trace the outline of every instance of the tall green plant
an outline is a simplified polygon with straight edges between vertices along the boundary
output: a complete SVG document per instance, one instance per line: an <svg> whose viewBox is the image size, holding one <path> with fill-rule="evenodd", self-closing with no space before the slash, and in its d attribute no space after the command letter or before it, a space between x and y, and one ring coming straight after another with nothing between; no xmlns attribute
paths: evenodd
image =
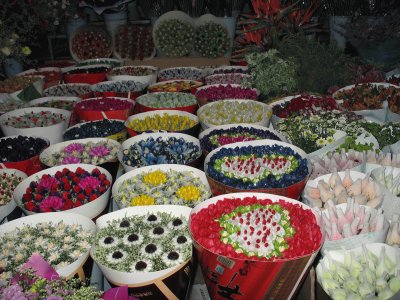
<svg viewBox="0 0 400 300"><path fill-rule="evenodd" d="M350 79L351 75L346 66L350 63L351 59L340 50L335 43L323 44L314 39L310 39L300 34L287 35L283 40L278 43L277 47L283 58L293 58L299 66L297 76L298 88L303 91L322 93L326 93L328 88L335 85L342 85L347 83Z"/></svg>

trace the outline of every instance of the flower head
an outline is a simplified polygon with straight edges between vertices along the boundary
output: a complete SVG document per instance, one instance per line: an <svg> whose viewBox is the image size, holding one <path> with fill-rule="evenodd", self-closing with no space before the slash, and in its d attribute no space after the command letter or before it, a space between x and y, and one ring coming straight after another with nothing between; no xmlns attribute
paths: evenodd
<svg viewBox="0 0 400 300"><path fill-rule="evenodd" d="M101 157L109 155L110 151L107 147L103 146L95 146L97 147L93 147L90 152L90 155L95 156Z"/></svg>
<svg viewBox="0 0 400 300"><path fill-rule="evenodd" d="M5 56L9 56L11 53L11 51L9 47L3 47L2 46L1 51Z"/></svg>
<svg viewBox="0 0 400 300"><path fill-rule="evenodd" d="M78 143L73 143L69 145L64 148L64 151L68 153L78 152L81 153L84 149L83 145Z"/></svg>
<svg viewBox="0 0 400 300"><path fill-rule="evenodd" d="M100 184L101 183L100 180L95 177L91 176L88 176L80 181L78 185L83 189L89 188L94 189L96 189Z"/></svg>
<svg viewBox="0 0 400 300"><path fill-rule="evenodd" d="M38 187L41 187L45 189L50 190L52 186L58 184L58 180L56 178L52 177L42 177L38 184Z"/></svg>
<svg viewBox="0 0 400 300"><path fill-rule="evenodd" d="M39 206L41 211L45 211L49 209L53 211L53 210L56 211L61 209L63 205L63 201L60 197L54 196L49 196L42 201Z"/></svg>
<svg viewBox="0 0 400 300"><path fill-rule="evenodd" d="M81 162L81 161L78 157L72 156L68 156L66 157L62 160L62 164L76 164Z"/></svg>
<svg viewBox="0 0 400 300"><path fill-rule="evenodd" d="M26 46L22 48L22 53L27 56L31 54L32 53L30 48L27 46Z"/></svg>

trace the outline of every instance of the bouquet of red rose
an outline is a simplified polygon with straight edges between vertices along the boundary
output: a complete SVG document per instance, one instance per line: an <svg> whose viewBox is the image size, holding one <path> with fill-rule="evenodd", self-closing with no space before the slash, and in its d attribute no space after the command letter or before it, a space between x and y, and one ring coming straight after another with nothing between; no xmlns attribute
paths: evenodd
<svg viewBox="0 0 400 300"><path fill-rule="evenodd" d="M44 174L35 181L31 181L22 197L22 204L25 209L32 212L45 212L62 211L79 207L95 200L108 190L111 184L106 174L101 172L97 167L90 172L79 167L74 171L64 167L61 171L57 171L54 175Z"/></svg>

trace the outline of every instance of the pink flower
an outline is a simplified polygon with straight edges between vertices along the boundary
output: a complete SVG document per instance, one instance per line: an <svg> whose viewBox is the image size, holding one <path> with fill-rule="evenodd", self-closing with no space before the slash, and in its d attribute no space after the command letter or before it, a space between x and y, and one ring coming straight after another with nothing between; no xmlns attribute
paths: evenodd
<svg viewBox="0 0 400 300"><path fill-rule="evenodd" d="M57 184L59 183L57 179L53 177L46 177L48 178L43 178L39 181L38 186L39 187L49 190L50 190L53 184Z"/></svg>
<svg viewBox="0 0 400 300"><path fill-rule="evenodd" d="M97 156L101 157L106 156L110 153L110 151L107 147L103 146L96 146L91 149L90 154L92 156Z"/></svg>
<svg viewBox="0 0 400 300"><path fill-rule="evenodd" d="M62 160L62 164L72 164L79 163L81 162L80 158L73 156L68 156L66 157Z"/></svg>
<svg viewBox="0 0 400 300"><path fill-rule="evenodd" d="M98 179L92 176L88 176L80 181L78 185L79 185L80 188L84 189L88 188L95 189L99 187L101 183L102 182Z"/></svg>
<svg viewBox="0 0 400 300"><path fill-rule="evenodd" d="M56 211L61 209L63 205L63 201L62 198L55 196L49 196L42 201L39 206L41 211L45 211L49 209L55 210Z"/></svg>
<svg viewBox="0 0 400 300"><path fill-rule="evenodd" d="M69 145L64 148L64 151L68 153L76 152L80 152L79 153L83 151L84 149L83 145L82 145L78 143L73 143Z"/></svg>

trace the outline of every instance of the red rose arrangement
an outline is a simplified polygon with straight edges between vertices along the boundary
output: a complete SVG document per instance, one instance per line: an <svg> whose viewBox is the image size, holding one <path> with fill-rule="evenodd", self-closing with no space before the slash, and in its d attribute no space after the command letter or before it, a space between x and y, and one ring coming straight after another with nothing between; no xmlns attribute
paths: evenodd
<svg viewBox="0 0 400 300"><path fill-rule="evenodd" d="M293 98L289 101L282 104L273 106L273 114L281 118L287 118L294 114L311 114L323 110L329 111L336 110L341 110L337 104L335 99L329 96L318 96L310 95L304 94L306 95L300 95Z"/></svg>
<svg viewBox="0 0 400 300"><path fill-rule="evenodd" d="M65 167L62 171L57 171L55 175L44 174L36 181L32 181L23 196L22 201L25 209L34 212L46 212L63 211L79 207L96 199L102 195L110 186L110 182L105 174L100 172L98 168L93 169L90 173L79 166L76 171L72 171Z"/></svg>
<svg viewBox="0 0 400 300"><path fill-rule="evenodd" d="M216 254L233 258L263 261L272 261L276 259L290 259L311 254L321 246L322 240L321 230L312 211L303 208L300 204L296 204L283 200L274 202L269 199L259 199L255 197L246 197L242 199L238 198L230 199L226 198L208 206L191 216L190 229L194 239L202 246Z"/></svg>

